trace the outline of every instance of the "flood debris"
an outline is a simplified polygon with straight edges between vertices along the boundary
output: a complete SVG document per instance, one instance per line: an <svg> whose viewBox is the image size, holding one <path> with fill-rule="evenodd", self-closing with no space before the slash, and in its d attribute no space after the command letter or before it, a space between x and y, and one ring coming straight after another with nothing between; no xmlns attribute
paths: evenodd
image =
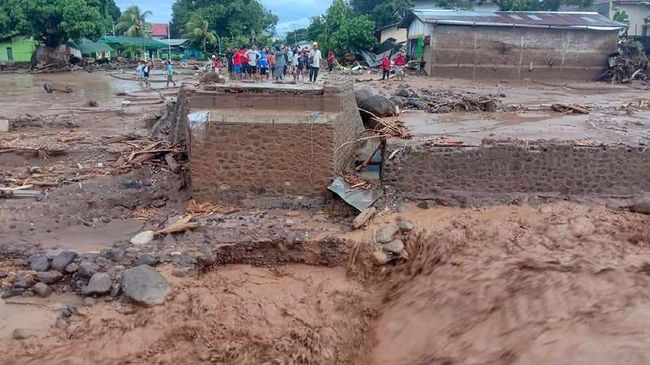
<svg viewBox="0 0 650 365"><path fill-rule="evenodd" d="M585 106L578 104L574 104L572 105L559 103L555 103L551 105L551 109L557 112L569 114L571 113L580 114L588 114L590 113L589 109Z"/></svg>
<svg viewBox="0 0 650 365"><path fill-rule="evenodd" d="M419 92L411 91L406 98L404 91L399 91L401 95L394 95L406 99L403 105L405 109L416 110L423 110L430 113L470 112L493 112L498 111L500 104L496 97L502 97L505 95L492 96L494 95L483 95L470 92L465 92L461 93L450 91L437 91L426 88L421 88Z"/></svg>
<svg viewBox="0 0 650 365"><path fill-rule="evenodd" d="M650 63L644 49L643 44L637 41L629 39L623 39L619 41L617 52L610 56L608 60L609 64L609 69L599 76L598 81L608 81L612 83L629 83L633 80L638 80L647 81L650 74Z"/></svg>
<svg viewBox="0 0 650 365"><path fill-rule="evenodd" d="M362 211L373 205L376 200L380 197L380 193L376 190L354 189L349 186L341 176L336 177L328 189L339 196L347 203L359 211Z"/></svg>
<svg viewBox="0 0 650 365"><path fill-rule="evenodd" d="M377 209L374 207L370 207L365 209L353 220L353 225L352 223L353 228L358 229L366 225L371 218L377 213Z"/></svg>

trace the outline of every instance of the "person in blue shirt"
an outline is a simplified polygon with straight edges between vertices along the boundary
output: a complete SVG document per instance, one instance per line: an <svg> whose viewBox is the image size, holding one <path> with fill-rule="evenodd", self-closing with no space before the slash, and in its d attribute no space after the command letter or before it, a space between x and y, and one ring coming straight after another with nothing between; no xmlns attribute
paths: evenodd
<svg viewBox="0 0 650 365"><path fill-rule="evenodd" d="M261 54L260 52L260 57L258 61L258 66L260 70L260 75L262 80L266 79L269 66L269 64L267 52L265 48L263 48Z"/></svg>

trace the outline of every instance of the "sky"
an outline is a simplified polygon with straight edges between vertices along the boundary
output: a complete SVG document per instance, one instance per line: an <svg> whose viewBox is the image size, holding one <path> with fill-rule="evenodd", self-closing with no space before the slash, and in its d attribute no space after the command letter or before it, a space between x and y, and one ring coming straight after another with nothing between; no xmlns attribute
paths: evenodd
<svg viewBox="0 0 650 365"><path fill-rule="evenodd" d="M294 29L306 27L309 23L309 18L324 13L327 8L330 4L330 1L324 0L261 0L264 6L280 17L276 28L278 35L284 35L286 32ZM153 13L149 21L156 23L166 23L171 20L172 6L175 0L115 0L116 3L122 11L131 5L137 5L144 11L149 10Z"/></svg>

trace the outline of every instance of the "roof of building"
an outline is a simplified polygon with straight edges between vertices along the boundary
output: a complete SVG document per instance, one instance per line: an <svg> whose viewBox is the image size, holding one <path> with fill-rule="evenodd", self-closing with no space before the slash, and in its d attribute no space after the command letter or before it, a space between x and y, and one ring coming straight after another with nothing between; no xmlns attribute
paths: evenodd
<svg viewBox="0 0 650 365"><path fill-rule="evenodd" d="M150 35L153 37L167 37L168 35L168 24L162 23L152 23L151 26L151 30Z"/></svg>
<svg viewBox="0 0 650 365"><path fill-rule="evenodd" d="M400 22L400 28L408 27L415 18L425 23L429 23L445 25L478 26L493 26L539 28L576 29L611 30L626 28L626 25L609 19L597 13L589 12L503 12L469 11L426 9L414 9Z"/></svg>
<svg viewBox="0 0 650 365"><path fill-rule="evenodd" d="M114 51L108 44L100 42L94 42L88 39L84 38L81 41L73 43L75 44L73 45L81 51L82 55L89 55L93 53L102 52L102 51L107 52Z"/></svg>
<svg viewBox="0 0 650 365"><path fill-rule="evenodd" d="M167 47L167 45L172 46L172 47L184 45L184 44L189 42L189 40L188 39L184 39L180 38L182 39L162 39L158 41L166 45L164 46Z"/></svg>
<svg viewBox="0 0 650 365"><path fill-rule="evenodd" d="M167 47L167 44L160 41L149 38L139 37L112 36L106 36L98 41L107 44L113 44L123 46L137 46L142 48L153 49L158 49Z"/></svg>

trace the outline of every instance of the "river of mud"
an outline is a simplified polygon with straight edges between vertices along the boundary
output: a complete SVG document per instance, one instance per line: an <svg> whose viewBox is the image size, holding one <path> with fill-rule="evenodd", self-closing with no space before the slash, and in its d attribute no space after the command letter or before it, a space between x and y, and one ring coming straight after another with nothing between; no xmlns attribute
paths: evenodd
<svg viewBox="0 0 650 365"><path fill-rule="evenodd" d="M0 359L3 364L117 364L204 364L523 364L558 363L579 364L647 364L650 359L650 275L650 220L647 216L571 203L538 206L505 206L475 209L439 208L426 210L411 206L404 214L417 228L405 237L409 259L387 267L369 268L367 254L362 247L348 265L330 268L297 264L267 267L232 265L214 268L196 277L178 278L163 270L175 289L165 305L124 314L119 301L103 303L82 310L67 329L42 328L39 336L22 341L3 341L0 347ZM352 232L343 238L362 244L383 224L393 222L396 215L384 215L366 230Z"/></svg>

